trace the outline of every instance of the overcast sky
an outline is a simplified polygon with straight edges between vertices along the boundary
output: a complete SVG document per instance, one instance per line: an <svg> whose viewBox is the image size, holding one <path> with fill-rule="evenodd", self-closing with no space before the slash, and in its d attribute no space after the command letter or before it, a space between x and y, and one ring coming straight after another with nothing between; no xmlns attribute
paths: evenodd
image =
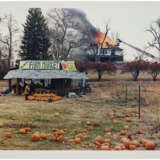
<svg viewBox="0 0 160 160"><path fill-rule="evenodd" d="M109 2L105 1L99 2L66 2L68 1L62 2L42 2L44 1L38 2L4 2L0 1L0 15L7 13L12 13L15 17L22 29L22 24L24 24L29 7L30 8L38 7L42 8L44 15L50 8L76 8L81 10L86 13L87 18L95 27L100 28L103 32L105 29L105 24L109 21L110 26L112 32L118 32L121 39L143 49L150 38L149 34L145 31L153 21L160 17L160 2L126 2ZM132 59L134 54L136 53L135 50L131 49L125 45L121 45L125 52L125 59Z"/></svg>

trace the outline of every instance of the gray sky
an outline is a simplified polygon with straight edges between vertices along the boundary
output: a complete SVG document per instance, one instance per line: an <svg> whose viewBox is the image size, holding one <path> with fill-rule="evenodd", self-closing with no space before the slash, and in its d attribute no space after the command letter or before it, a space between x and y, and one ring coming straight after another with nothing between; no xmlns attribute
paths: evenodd
<svg viewBox="0 0 160 160"><path fill-rule="evenodd" d="M105 25L109 20L110 28L111 26L111 31L119 33L121 39L134 45L140 48L144 49L146 42L150 39L150 35L144 30L155 20L160 17L159 12L160 14L160 2L136 2L138 1L132 2L119 2L121 1L115 2L104 1L98 2L66 2L68 1L60 2L42 2L44 1L36 2L4 2L0 1L0 15L11 12L14 15L20 26L24 23L29 8L39 7L42 8L44 15L50 8L76 8L81 10L85 12L88 20L95 26L103 31L105 30ZM136 51L124 45L121 45L125 52L125 59L133 59L133 55L136 54Z"/></svg>

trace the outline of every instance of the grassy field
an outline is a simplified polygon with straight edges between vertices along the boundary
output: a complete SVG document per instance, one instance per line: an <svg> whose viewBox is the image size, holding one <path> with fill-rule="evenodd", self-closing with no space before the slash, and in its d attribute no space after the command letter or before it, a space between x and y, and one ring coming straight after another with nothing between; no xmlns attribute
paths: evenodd
<svg viewBox="0 0 160 160"><path fill-rule="evenodd" d="M110 146L111 149L117 149L114 147L120 144L120 139L125 136L140 142L143 137L150 140L156 144L156 150L159 150L160 146L160 99L158 93L160 93L160 81L154 82L152 81L150 76L141 74L140 81L136 82L130 81L131 78L129 74L122 75L118 73L115 75L104 75L102 82L96 82L96 75L93 73L89 73L88 76L92 88L92 92L80 98L71 98L69 99L65 98L59 101L51 103L47 102L29 101L25 101L23 96L0 96L0 123L4 123L0 130L0 150L99 150L109 138L112 142ZM46 139L35 142L31 141L32 134L36 132L45 133L49 136ZM54 141L52 137L56 130L64 130L64 142ZM138 119L138 84L141 84L141 119ZM27 132L26 134L20 134L17 130L28 127L31 128L31 132ZM75 137L80 133L84 135L83 140L79 143L75 143ZM7 87L7 81L0 81L0 88ZM101 136L104 141L100 144L95 140L97 136ZM135 149L139 150L145 150L143 144L140 144L141 145ZM12 134L12 138L5 137L6 132L10 132ZM119 124L114 124L112 119L119 121ZM126 135L121 135L121 131L126 130ZM111 132L105 132L105 128L110 128ZM141 130L143 134L137 134L136 130ZM54 117L55 113L59 113L60 117ZM98 127L93 125L94 121L98 123ZM126 100L126 85L127 87L127 103ZM32 125L29 125L28 122L32 122ZM119 115L123 115L122 119ZM127 122L128 118L131 122ZM88 122L88 125L85 123ZM128 131L126 128L127 125Z"/></svg>

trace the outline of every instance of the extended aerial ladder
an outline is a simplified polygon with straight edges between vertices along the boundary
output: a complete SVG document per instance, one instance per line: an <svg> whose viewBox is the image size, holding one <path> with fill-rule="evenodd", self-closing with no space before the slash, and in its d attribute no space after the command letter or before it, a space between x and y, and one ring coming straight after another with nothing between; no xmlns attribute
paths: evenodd
<svg viewBox="0 0 160 160"><path fill-rule="evenodd" d="M117 39L118 44L119 43L122 43L130 47L143 54L159 62L160 62L160 58L156 57L150 53L145 51L130 44L119 39Z"/></svg>

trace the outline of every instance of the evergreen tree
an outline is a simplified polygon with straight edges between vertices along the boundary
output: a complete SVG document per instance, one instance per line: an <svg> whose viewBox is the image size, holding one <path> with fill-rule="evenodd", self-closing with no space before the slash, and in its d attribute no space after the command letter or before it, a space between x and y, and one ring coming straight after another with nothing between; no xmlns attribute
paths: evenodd
<svg viewBox="0 0 160 160"><path fill-rule="evenodd" d="M45 19L40 8L32 8L28 11L29 13L27 17L26 22L24 25L24 35L22 39L22 43L20 47L21 50L19 56L24 60L45 60L49 59L48 50L48 49L50 46L49 35L49 31L46 20Z"/></svg>

